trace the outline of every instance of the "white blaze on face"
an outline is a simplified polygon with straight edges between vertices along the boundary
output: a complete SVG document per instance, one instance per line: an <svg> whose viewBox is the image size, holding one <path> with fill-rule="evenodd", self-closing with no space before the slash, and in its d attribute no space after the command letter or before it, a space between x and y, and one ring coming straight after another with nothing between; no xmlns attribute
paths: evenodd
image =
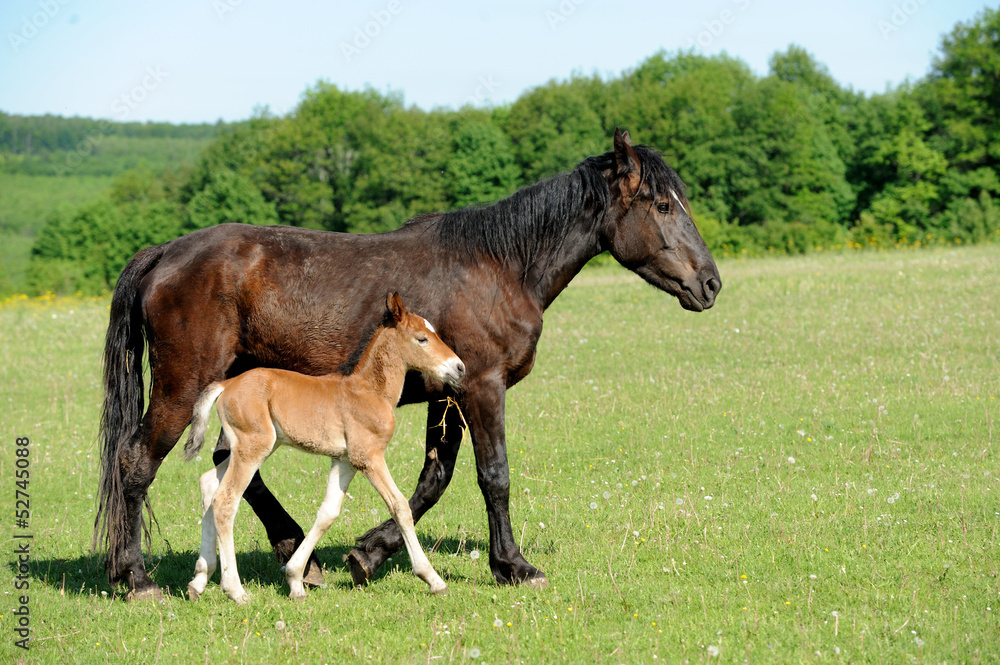
<svg viewBox="0 0 1000 665"><path fill-rule="evenodd" d="M690 216L689 212L675 191L671 190L672 195L684 211Z"/></svg>
<svg viewBox="0 0 1000 665"><path fill-rule="evenodd" d="M431 323L425 319L423 319L424 322L428 330L433 333L437 333L435 329Z"/></svg>

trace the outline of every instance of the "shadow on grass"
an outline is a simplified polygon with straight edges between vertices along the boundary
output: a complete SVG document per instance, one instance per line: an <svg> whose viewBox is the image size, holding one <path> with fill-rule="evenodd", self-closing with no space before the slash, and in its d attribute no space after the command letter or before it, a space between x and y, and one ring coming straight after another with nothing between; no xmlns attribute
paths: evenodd
<svg viewBox="0 0 1000 665"><path fill-rule="evenodd" d="M103 555L85 555L73 558L32 559L29 575L32 585L41 584L65 594L94 596L105 592L110 597L123 597L126 591L122 586L112 591L105 575ZM145 557L147 571L165 594L185 600L187 585L193 577L195 563L198 557L198 550L177 552L166 542L166 553ZM287 590L285 575L271 550L259 550L237 553L237 564L241 579L245 583L255 582L264 587L278 587L284 594ZM447 581L467 581L468 577L447 571L447 562L440 562L441 555L468 556L471 549L482 551L484 561L488 560L488 544L482 541L463 538L445 537L438 541L420 540L425 552L436 552L441 565L438 571ZM344 556L353 548L353 543L316 548L316 554L323 567L329 587L350 590L353 586ZM404 548L388 559L369 583L375 584L395 569L411 571L409 558ZM212 576L212 583L218 584L219 571ZM16 576L17 563L8 565Z"/></svg>

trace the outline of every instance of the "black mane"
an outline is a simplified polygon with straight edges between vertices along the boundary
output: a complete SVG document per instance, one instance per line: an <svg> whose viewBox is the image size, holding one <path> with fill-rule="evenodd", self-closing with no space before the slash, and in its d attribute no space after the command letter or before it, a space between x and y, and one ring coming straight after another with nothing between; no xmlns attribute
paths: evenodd
<svg viewBox="0 0 1000 665"><path fill-rule="evenodd" d="M486 256L507 264L516 263L526 272L543 250L560 243L571 225L582 218L596 224L602 220L611 202L611 193L604 173L614 168L614 152L584 159L574 170L525 187L506 198L490 205L476 205L438 215L425 215L411 220L411 224L437 219L436 231L442 243L452 250L475 256ZM646 146L634 146L642 167L641 181L655 197L668 197L672 191L683 199L686 187L674 170L665 164L658 152Z"/></svg>

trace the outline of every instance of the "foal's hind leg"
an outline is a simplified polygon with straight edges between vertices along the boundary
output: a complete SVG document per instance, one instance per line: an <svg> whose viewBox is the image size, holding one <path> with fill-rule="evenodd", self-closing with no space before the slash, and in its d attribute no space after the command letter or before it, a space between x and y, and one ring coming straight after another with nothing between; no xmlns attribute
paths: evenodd
<svg viewBox="0 0 1000 665"><path fill-rule="evenodd" d="M283 565L287 563L305 537L305 533L293 518L287 512L265 484L258 469L245 491L243 497L264 526L268 539L279 562ZM306 585L321 586L325 584L320 565L314 553L310 557L303 580ZM218 464L230 455L229 446L224 434L220 432L220 437L212 459Z"/></svg>
<svg viewBox="0 0 1000 665"><path fill-rule="evenodd" d="M260 460L250 461L240 453L231 457L229 466L212 500L212 510L217 533L221 566L220 587L231 599L240 604L244 604L250 600L241 583L236 563L233 527L241 496L260 464ZM273 447L275 438L272 427L269 442L260 442L246 441L245 452L247 456L257 457L261 450L264 459Z"/></svg>
<svg viewBox="0 0 1000 665"><path fill-rule="evenodd" d="M197 599L204 591L209 580L217 568L217 534L212 506L214 496L229 465L228 458L215 468L202 475L199 480L203 515L202 524L202 537L199 557L195 567L195 576L188 586L188 596L192 601Z"/></svg>
<svg viewBox="0 0 1000 665"><path fill-rule="evenodd" d="M427 583L432 593L441 593L447 590L446 584L434 569L423 550L416 536L413 519L409 504L392 479L382 455L378 454L371 457L368 465L363 472L387 504L390 513L399 527L413 567L414 574Z"/></svg>
<svg viewBox="0 0 1000 665"><path fill-rule="evenodd" d="M316 521L303 541L291 557L286 567L286 576L290 589L290 597L294 599L304 598L306 594L303 584L303 575L304 569L312 554L316 545L326 532L340 513L344 497L356 471L350 463L333 460L324 499L318 511Z"/></svg>

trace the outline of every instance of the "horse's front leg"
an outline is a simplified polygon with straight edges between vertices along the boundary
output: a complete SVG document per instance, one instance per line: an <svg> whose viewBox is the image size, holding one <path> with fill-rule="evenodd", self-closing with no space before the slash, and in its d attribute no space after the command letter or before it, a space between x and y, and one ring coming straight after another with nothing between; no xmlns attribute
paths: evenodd
<svg viewBox="0 0 1000 665"><path fill-rule="evenodd" d="M471 385L463 404L463 410L470 427L477 468L478 483L485 499L490 533L490 566L496 581L501 584L526 584L538 588L549 586L545 575L525 560L513 534L509 511L510 481L505 435L505 407L506 385L498 378L486 378L477 385Z"/></svg>
<svg viewBox="0 0 1000 665"><path fill-rule="evenodd" d="M415 523L440 499L451 480L464 431L462 419L456 408L446 408L446 401L433 398L428 405L426 444L426 455L417 486L408 503ZM356 545L345 558L349 566L353 581L357 585L362 585L372 578L383 563L405 544L396 521L389 519L358 538Z"/></svg>

